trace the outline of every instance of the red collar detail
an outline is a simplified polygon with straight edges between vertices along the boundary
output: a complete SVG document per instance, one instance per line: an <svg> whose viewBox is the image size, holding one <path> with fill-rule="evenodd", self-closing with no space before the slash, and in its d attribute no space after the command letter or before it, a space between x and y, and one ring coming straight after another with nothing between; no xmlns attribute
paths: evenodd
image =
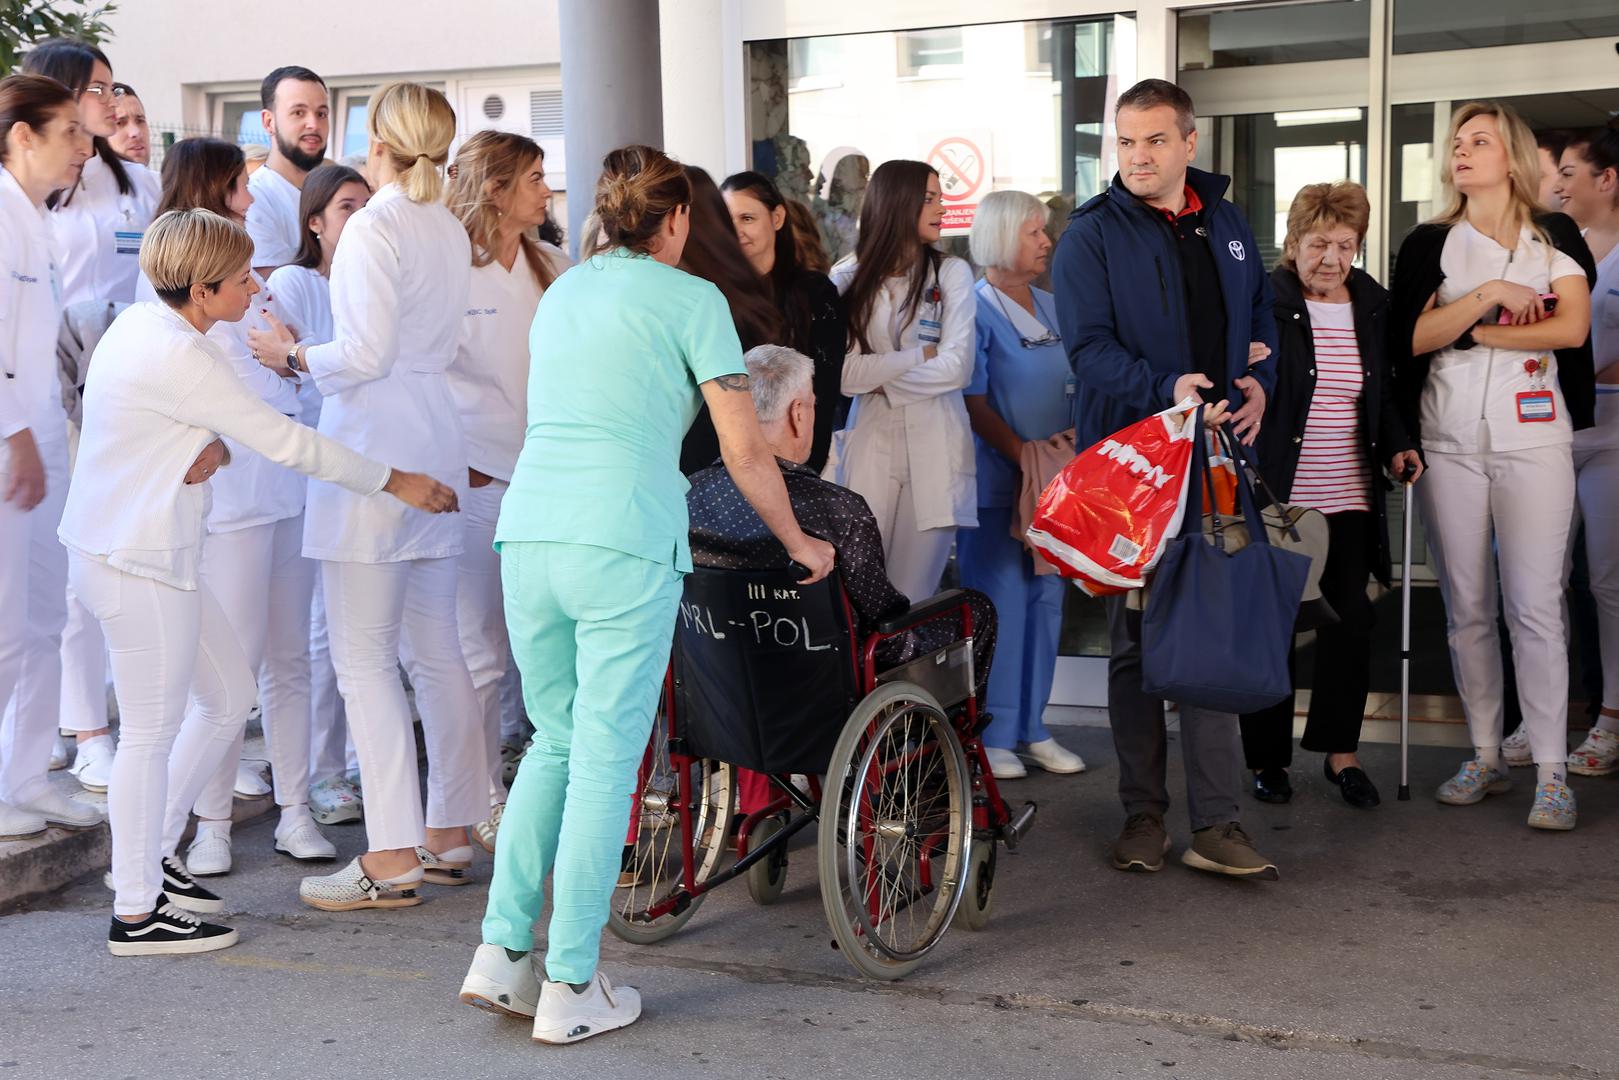
<svg viewBox="0 0 1619 1080"><path fill-rule="evenodd" d="M1205 208L1197 192L1188 184L1184 190L1186 206L1177 214L1162 208L1155 208L1172 224L1180 218L1193 214L1199 213Z"/></svg>

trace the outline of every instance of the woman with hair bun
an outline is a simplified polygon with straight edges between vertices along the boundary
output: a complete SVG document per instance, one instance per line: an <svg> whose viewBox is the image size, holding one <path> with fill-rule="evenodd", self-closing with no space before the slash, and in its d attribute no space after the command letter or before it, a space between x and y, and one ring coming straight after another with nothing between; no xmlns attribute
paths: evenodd
<svg viewBox="0 0 1619 1080"><path fill-rule="evenodd" d="M310 487L302 553L319 561L332 656L364 784L369 851L333 875L304 878L299 895L310 906L332 911L415 906L420 884L465 885L472 853L467 830L488 812L488 786L475 692L461 650L456 617L457 562L465 547L461 517L434 517L322 482ZM455 132L455 113L442 93L415 83L385 85L373 99L368 121L367 172L378 190L347 223L330 272L334 341L303 345L280 323L249 337L261 363L287 376L311 377L325 398L318 430L340 442L404 462L467 495L467 457L462 427L445 371L454 360L468 300L471 247L464 227L442 203L442 173ZM426 735L429 763L425 819L420 798L411 710L395 668L404 657Z"/></svg>
<svg viewBox="0 0 1619 1080"><path fill-rule="evenodd" d="M542 295L531 334L528 427L496 529L510 638L536 734L506 802L480 945L461 989L463 1002L534 1020L533 1039L549 1043L573 1042L632 1023L641 1014L638 992L612 986L597 968L600 938L620 869L627 813L669 655L682 575L691 570L685 490L678 463L682 437L705 401L718 433L722 457L739 488L813 583L832 571L833 548L801 531L755 414L737 332L724 296L715 285L678 270L690 227L691 184L681 166L650 146L629 146L607 154L594 205L609 247L565 273ZM553 905L543 979L529 952L552 870Z"/></svg>

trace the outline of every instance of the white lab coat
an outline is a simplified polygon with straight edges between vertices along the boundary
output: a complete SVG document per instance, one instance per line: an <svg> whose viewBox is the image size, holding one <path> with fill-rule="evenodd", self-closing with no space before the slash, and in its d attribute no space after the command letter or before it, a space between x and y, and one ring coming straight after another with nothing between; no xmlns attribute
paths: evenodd
<svg viewBox="0 0 1619 1080"><path fill-rule="evenodd" d="M527 428L527 399L530 364L529 334L542 291L521 250L509 272L497 260L471 270L469 295L456 362L448 371L449 384L462 420L469 466L498 480L510 481ZM552 245L542 246L557 275L572 265L565 254Z"/></svg>
<svg viewBox="0 0 1619 1080"><path fill-rule="evenodd" d="M892 508L885 505L895 453L906 453L918 529L976 527L976 459L962 392L971 381L975 360L975 303L972 271L964 260L949 256L942 261L938 279L939 301L930 301L926 294L909 323L899 324L906 285L904 278L891 278L874 303L867 336L873 352L865 355L853 344L843 362L842 391L858 399L841 446L841 482L867 499L880 522L890 520ZM841 294L847 291L858 265L851 257L833 268L831 278ZM931 360L922 360L923 336L937 337L937 355ZM899 426L890 439L888 427Z"/></svg>
<svg viewBox="0 0 1619 1080"><path fill-rule="evenodd" d="M323 344L332 340L334 335L330 295L330 282L317 270L292 264L279 267L270 274L268 284L270 293L275 299L278 315L297 336L299 343L305 345ZM304 423L318 427L323 399L312 378L305 377L300 380L298 394Z"/></svg>
<svg viewBox="0 0 1619 1080"><path fill-rule="evenodd" d="M209 533L223 533L296 517L303 510L306 484L305 477L227 438L226 444L231 456L231 467L216 474L212 484L212 504L206 520ZM281 377L253 358L246 335L249 328L269 329L258 310L267 308L279 318L281 314L261 278L254 274L261 288L248 312L240 322L217 322L206 335L249 390L277 411L296 421L301 415L296 382ZM162 305L144 272L137 283L137 301Z"/></svg>
<svg viewBox="0 0 1619 1080"><path fill-rule="evenodd" d="M31 430L36 444L66 446L66 430L57 370L56 345L62 309L56 245L45 213L33 203L10 173L0 167L0 440L26 428Z"/></svg>
<svg viewBox="0 0 1619 1080"><path fill-rule="evenodd" d="M138 256L145 229L150 224L162 193L158 175L137 163L123 162L133 190L122 194L110 167L95 154L85 164L80 183L68 198L65 191L50 219L62 260L62 300L64 307L84 301L112 301L126 304L134 301L139 268Z"/></svg>
<svg viewBox="0 0 1619 1080"><path fill-rule="evenodd" d="M470 243L463 226L441 203L413 204L396 183L387 185L348 221L334 260L330 281L335 340L306 350L307 365L325 399L320 422L321 433L403 470L427 473L467 496L467 460L461 424L445 373L455 357L467 305L471 259ZM459 555L463 549L461 514L429 515L391 498L358 496L325 483L310 483L303 548L307 557L339 562L384 563Z"/></svg>
<svg viewBox="0 0 1619 1080"><path fill-rule="evenodd" d="M254 244L253 266L258 267L279 267L289 264L296 258L302 237L298 213L301 201L301 190L270 167L260 167L248 179L248 188L254 200L247 213L245 226Z"/></svg>

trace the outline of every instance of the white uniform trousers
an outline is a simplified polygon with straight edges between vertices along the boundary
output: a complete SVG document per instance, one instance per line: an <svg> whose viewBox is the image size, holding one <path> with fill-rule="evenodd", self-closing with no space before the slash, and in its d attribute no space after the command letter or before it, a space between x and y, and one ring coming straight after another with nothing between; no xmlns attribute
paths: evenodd
<svg viewBox="0 0 1619 1080"><path fill-rule="evenodd" d="M250 671L254 671L277 804L285 807L307 802L309 763L309 617L316 566L301 555L302 516L206 536L198 578L210 590L234 631ZM244 715L242 727L234 734L232 747L195 802L194 809L201 820L227 820L231 818L234 783L246 728ZM165 841L177 842L192 805L170 802ZM176 748L176 768L184 772L192 763L179 755L190 743L184 739Z"/></svg>
<svg viewBox="0 0 1619 1080"><path fill-rule="evenodd" d="M896 446L890 456L891 466L887 487L876 499L868 499L875 513L884 545L884 561L889 578L896 588L916 604L936 594L956 533L956 527L918 529L908 456L904 447L902 427L896 414L890 426Z"/></svg>
<svg viewBox="0 0 1619 1080"><path fill-rule="evenodd" d="M323 561L320 572L327 613L332 657L361 771L370 851L409 848L425 843L424 827L447 828L469 826L486 818L489 808L487 762L477 702L459 640L456 611L457 558L437 558L373 564ZM396 669L401 657L411 680L426 739L429 763L425 823L421 799L411 711Z"/></svg>
<svg viewBox="0 0 1619 1080"><path fill-rule="evenodd" d="M254 680L233 629L205 583L196 590L184 590L71 553L69 572L75 591L99 622L108 643L120 721L120 735L108 791L116 914L138 915L152 910L162 886L161 856L174 854L174 844L163 841L165 806L189 806L219 767L254 702Z"/></svg>
<svg viewBox="0 0 1619 1080"><path fill-rule="evenodd" d="M68 479L67 447L62 441L37 446L45 471L46 497L28 512L21 511L14 502L0 502L0 715L0 801L13 803L33 801L47 791L49 762L57 731L61 674L59 649L65 618L66 554L56 535L65 502ZM0 492L10 482L10 449L0 440Z"/></svg>
<svg viewBox="0 0 1619 1080"><path fill-rule="evenodd" d="M310 783L319 783L357 769L357 761L348 735L342 700L331 659L329 635L323 590L319 583L319 561L310 560L316 568L309 634L310 644Z"/></svg>
<svg viewBox="0 0 1619 1080"><path fill-rule="evenodd" d="M1448 641L1457 685L1476 749L1498 748L1503 736L1503 679L1497 631L1496 547L1506 620L1510 633L1522 712L1535 762L1557 764L1567 760L1568 681L1566 637L1563 615L1564 559L1574 504L1575 478L1569 445L1455 455L1427 451L1428 471L1416 490L1446 609Z"/></svg>
<svg viewBox="0 0 1619 1080"><path fill-rule="evenodd" d="M478 710L482 720L491 805L505 802L507 793L501 774L500 746L502 730L501 689L510 651L498 554L492 547L502 499L509 484L496 478L483 487L470 489L462 507L465 529L465 549L458 562L457 614L461 646L478 701Z"/></svg>
<svg viewBox="0 0 1619 1080"><path fill-rule="evenodd" d="M100 730L109 727L108 676L105 641L98 622L68 585L66 591L67 619L62 635L61 654L62 671L59 728L76 733ZM70 467L76 456L78 428L69 422Z"/></svg>
<svg viewBox="0 0 1619 1080"><path fill-rule="evenodd" d="M1613 434L1619 427L1619 393L1599 391L1596 402L1596 427L1588 432L1576 433L1572 457L1576 474L1577 520L1583 520L1590 589L1596 603L1602 675L1603 709L1619 709L1619 439Z"/></svg>

